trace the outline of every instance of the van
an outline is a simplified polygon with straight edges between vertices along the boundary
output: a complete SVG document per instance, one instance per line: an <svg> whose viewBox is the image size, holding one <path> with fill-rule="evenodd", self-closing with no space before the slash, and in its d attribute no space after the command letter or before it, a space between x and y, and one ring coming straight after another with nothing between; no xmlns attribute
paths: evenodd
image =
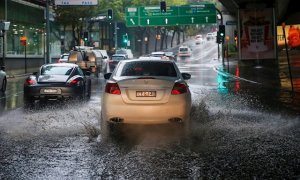
<svg viewBox="0 0 300 180"><path fill-rule="evenodd" d="M68 60L69 63L73 63L78 64L81 69L85 71L90 71L90 72L95 74L98 78L100 72L103 72L106 67L103 62L103 57L100 51L88 49L80 49L78 50L74 50L70 51L70 54Z"/></svg>

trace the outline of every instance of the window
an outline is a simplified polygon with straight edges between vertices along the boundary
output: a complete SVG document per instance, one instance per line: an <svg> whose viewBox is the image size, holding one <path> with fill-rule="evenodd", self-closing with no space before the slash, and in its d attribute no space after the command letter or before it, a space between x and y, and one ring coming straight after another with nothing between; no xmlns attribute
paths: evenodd
<svg viewBox="0 0 300 180"><path fill-rule="evenodd" d="M120 74L117 74L117 76L162 76L173 77L177 77L177 74L173 64L172 63L156 62L127 62L129 63L125 63L124 66L120 66L120 67L122 70Z"/></svg>
<svg viewBox="0 0 300 180"><path fill-rule="evenodd" d="M44 66L41 70L41 75L70 75L73 69L73 67L59 66Z"/></svg>

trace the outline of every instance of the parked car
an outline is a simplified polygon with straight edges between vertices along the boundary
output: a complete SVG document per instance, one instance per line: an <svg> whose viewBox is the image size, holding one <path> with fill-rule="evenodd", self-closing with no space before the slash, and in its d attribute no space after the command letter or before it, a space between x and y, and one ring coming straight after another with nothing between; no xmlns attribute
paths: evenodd
<svg viewBox="0 0 300 180"><path fill-rule="evenodd" d="M178 50L178 56L181 57L188 57L192 55L192 51L191 48L190 48L187 46L180 46Z"/></svg>
<svg viewBox="0 0 300 180"><path fill-rule="evenodd" d="M64 63L68 62L69 54L70 53L64 53L64 55L63 53L57 61L59 63Z"/></svg>
<svg viewBox="0 0 300 180"><path fill-rule="evenodd" d="M110 71L113 71L117 65L120 61L126 60L129 58L125 55L127 54L113 54L110 60L109 61L109 65Z"/></svg>
<svg viewBox="0 0 300 180"><path fill-rule="evenodd" d="M7 75L5 71L5 67L3 65L0 69L0 88L2 89L0 89L2 93L5 93L7 84Z"/></svg>
<svg viewBox="0 0 300 180"><path fill-rule="evenodd" d="M181 73L174 61L148 60L135 60L128 60L120 61L114 72L105 74L104 77L107 81L102 96L101 117L102 115L101 127L107 135L119 125L123 124L142 124L146 125L153 124L175 124L187 130L189 127L189 123L191 104L191 94L187 83L185 80L190 79L191 75L187 73Z"/></svg>
<svg viewBox="0 0 300 180"><path fill-rule="evenodd" d="M89 99L91 95L91 80L89 77L90 73L86 72L84 73L78 65L70 63L55 63L51 64L46 64L41 66L38 72L34 73L25 79L24 88L24 101L25 105L31 105L37 100L50 100L71 99L75 98L82 99Z"/></svg>

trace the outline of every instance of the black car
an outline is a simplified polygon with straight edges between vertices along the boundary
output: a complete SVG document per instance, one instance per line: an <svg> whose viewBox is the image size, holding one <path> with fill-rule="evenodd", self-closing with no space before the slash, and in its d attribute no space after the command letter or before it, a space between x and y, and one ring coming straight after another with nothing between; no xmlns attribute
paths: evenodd
<svg viewBox="0 0 300 180"><path fill-rule="evenodd" d="M41 65L39 72L35 72L26 79L24 85L24 103L30 105L28 104L33 104L37 100L48 100L71 99L75 99L73 98L82 99L89 99L91 95L91 79L89 78L90 72L86 72L84 73L78 65L70 63L55 63L51 64Z"/></svg>

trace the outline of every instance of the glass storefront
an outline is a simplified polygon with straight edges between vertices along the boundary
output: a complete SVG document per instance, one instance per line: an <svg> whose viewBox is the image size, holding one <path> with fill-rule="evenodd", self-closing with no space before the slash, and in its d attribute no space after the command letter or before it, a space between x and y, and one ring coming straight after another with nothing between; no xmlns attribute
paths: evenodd
<svg viewBox="0 0 300 180"><path fill-rule="evenodd" d="M44 33L42 28L36 26L13 23L12 23L9 31L7 34L7 57L12 57L25 54L25 48L20 42L20 38L24 36L27 38L26 53L29 56L43 56L44 52L44 39L45 39L43 35Z"/></svg>
<svg viewBox="0 0 300 180"><path fill-rule="evenodd" d="M7 19L10 23L10 27L6 34L6 53L7 57L20 57L24 56L25 52L25 48L20 42L20 37L26 36L27 40L26 47L26 55L29 57L43 57L45 50L45 40L44 31L45 27L44 22L44 7L36 5L23 1L17 1L7 0L7 10L6 8ZM4 10L5 12L5 3L3 0L0 4L0 9L3 10L0 14L0 19L5 19Z"/></svg>

